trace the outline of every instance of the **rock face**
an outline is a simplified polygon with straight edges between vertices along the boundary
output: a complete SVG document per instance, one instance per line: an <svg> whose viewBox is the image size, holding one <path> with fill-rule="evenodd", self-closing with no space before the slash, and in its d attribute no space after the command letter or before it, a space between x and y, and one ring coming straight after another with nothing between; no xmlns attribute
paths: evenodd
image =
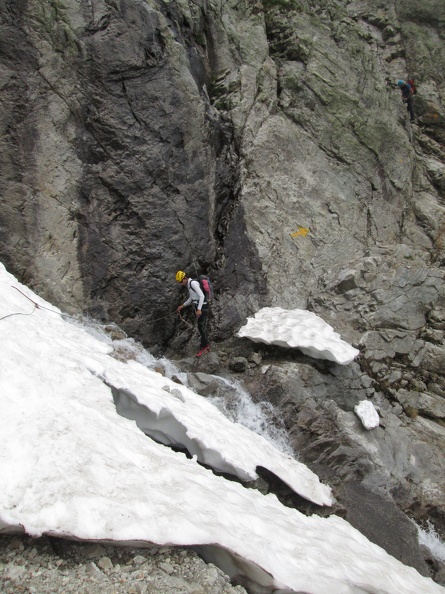
<svg viewBox="0 0 445 594"><path fill-rule="evenodd" d="M13 273L68 311L86 310L97 317L116 320L150 346L167 344L177 329L173 313L179 297L173 279L176 268L213 273L218 297L215 327L221 338L232 334L237 325L262 305L305 308L312 299L329 296L335 279L343 290L356 280L337 276L360 268L372 250L382 267L388 263L387 251L402 245L432 273L442 260L444 170L443 45L440 36L444 9L441 0L418 7L414 1L384 4L298 1L228 2L217 0L193 2L123 0L117 3L99 0L81 7L72 0L54 3L30 0L1 7L2 168L2 259ZM397 89L388 83L409 75L417 78L416 110L420 126L410 126ZM349 293L345 327L353 334L348 314L360 306ZM404 262L404 255L396 255L396 263Z"/></svg>
<svg viewBox="0 0 445 594"><path fill-rule="evenodd" d="M234 148L232 127L211 104L208 94L213 74L210 29L221 7L195 4L164 2L94 2L80 9L76 2L50 3L33 1L7 4L2 8L2 94L5 98L2 119L2 179L3 183L2 258L9 268L70 311L85 309L97 317L119 319L127 330L151 343L166 341L177 321L171 315L178 298L173 276L178 267L193 272L213 266L224 256L223 244L245 253L249 277L260 267L254 249L245 233L241 214L232 226L232 241L226 229L238 202L238 156ZM239 273L246 273L240 262Z"/></svg>
<svg viewBox="0 0 445 594"><path fill-rule="evenodd" d="M225 0L91 0L21 0L0 6L0 176L1 182L0 259L13 274L67 312L83 312L115 322L156 352L186 350L191 330L177 322L174 311L181 298L173 278L176 269L212 274L216 295L211 326L213 340L227 340L261 307L310 309L362 352L356 362L344 369L303 358L290 359L278 349L248 349L242 341L232 345L252 392L280 406L299 455L329 481L338 480L338 493L354 518L353 493L364 489L390 503L420 519L430 517L445 535L445 428L444 266L445 202L445 55L443 37L445 6L443 0L370 1L265 0L261 2ZM354 414L354 407L366 397L379 408L380 426L368 432ZM411 124L395 83L399 79L416 79L415 124ZM252 357L262 358L268 370L260 374Z"/></svg>

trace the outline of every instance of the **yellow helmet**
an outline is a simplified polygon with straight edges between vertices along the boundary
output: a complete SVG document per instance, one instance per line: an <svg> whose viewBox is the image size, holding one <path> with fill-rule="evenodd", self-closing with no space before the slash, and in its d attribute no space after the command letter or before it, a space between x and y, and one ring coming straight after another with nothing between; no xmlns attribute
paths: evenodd
<svg viewBox="0 0 445 594"><path fill-rule="evenodd" d="M180 270L176 273L176 277L175 277L177 282L182 282L182 281L186 276L185 272L184 272Z"/></svg>

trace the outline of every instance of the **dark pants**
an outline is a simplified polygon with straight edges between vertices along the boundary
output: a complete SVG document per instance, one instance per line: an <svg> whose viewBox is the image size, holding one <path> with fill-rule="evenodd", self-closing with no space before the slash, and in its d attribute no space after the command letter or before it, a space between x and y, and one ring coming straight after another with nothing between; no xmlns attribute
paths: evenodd
<svg viewBox="0 0 445 594"><path fill-rule="evenodd" d="M415 118L414 112L414 108L413 103L414 103L412 94L406 99L406 103L407 111L408 111L410 115L410 119L413 121Z"/></svg>
<svg viewBox="0 0 445 594"><path fill-rule="evenodd" d="M200 347L203 348L209 345L207 330L207 321L209 310L209 304L203 304L201 312L201 316L198 319L198 330L200 334L201 340ZM196 310L196 304L195 306L195 312Z"/></svg>

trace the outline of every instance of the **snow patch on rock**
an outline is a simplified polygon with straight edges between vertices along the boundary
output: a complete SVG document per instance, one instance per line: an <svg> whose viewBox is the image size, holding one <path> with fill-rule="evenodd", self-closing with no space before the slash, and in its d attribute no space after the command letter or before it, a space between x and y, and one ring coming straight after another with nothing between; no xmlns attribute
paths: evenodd
<svg viewBox="0 0 445 594"><path fill-rule="evenodd" d="M359 351L341 339L340 335L334 331L332 327L314 313L304 310L297 309L291 310L285 310L279 307L267 307L260 310L252 317L248 318L246 325L238 331L237 336L248 338L254 342L258 342L290 348L297 348L305 354L314 358L329 360L344 365L350 364L359 353Z"/></svg>
<svg viewBox="0 0 445 594"><path fill-rule="evenodd" d="M360 419L364 427L369 430L379 426L379 417L377 411L371 401L364 400L354 407L354 411Z"/></svg>

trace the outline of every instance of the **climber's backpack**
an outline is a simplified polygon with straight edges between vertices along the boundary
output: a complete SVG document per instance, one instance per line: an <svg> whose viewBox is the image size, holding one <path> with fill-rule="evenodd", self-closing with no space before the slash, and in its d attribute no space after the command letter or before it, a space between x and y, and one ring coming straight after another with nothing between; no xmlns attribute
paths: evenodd
<svg viewBox="0 0 445 594"><path fill-rule="evenodd" d="M416 86L415 85L415 81L412 79L408 80L407 81L407 82L411 87L413 91L413 94L416 94L417 92Z"/></svg>
<svg viewBox="0 0 445 594"><path fill-rule="evenodd" d="M207 302L210 303L213 299L213 289L212 284L210 278L206 275L200 275L197 279L204 294Z"/></svg>

